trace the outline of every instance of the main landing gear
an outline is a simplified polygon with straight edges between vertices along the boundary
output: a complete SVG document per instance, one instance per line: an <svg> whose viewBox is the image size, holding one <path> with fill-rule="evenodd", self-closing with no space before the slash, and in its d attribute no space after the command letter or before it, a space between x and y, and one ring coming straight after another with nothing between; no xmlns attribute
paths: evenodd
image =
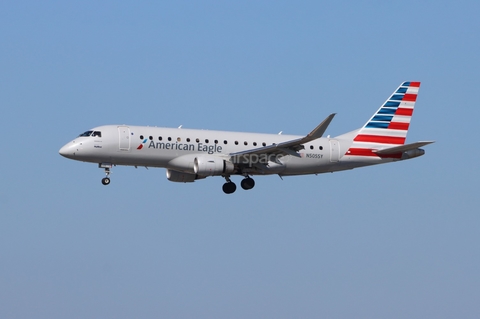
<svg viewBox="0 0 480 319"><path fill-rule="evenodd" d="M111 172L110 169L114 165L107 163L100 163L99 166L99 168L104 168L106 176L101 181L103 185L108 185L110 184L110 180L109 176Z"/></svg>
<svg viewBox="0 0 480 319"><path fill-rule="evenodd" d="M235 192L237 187L235 186L237 185L228 179L226 183L225 182L222 188L225 194L231 194Z"/></svg>
<svg viewBox="0 0 480 319"><path fill-rule="evenodd" d="M241 182L241 186L244 190L248 190L252 189L255 185L255 181L251 178L247 176L247 177L242 180Z"/></svg>
<svg viewBox="0 0 480 319"><path fill-rule="evenodd" d="M222 188L225 194L231 194L235 192L237 187L235 183L233 183L230 179L228 175L226 178L225 176L226 182L223 186ZM248 190L252 189L255 185L255 181L251 178L247 176L241 182L241 186L244 190Z"/></svg>

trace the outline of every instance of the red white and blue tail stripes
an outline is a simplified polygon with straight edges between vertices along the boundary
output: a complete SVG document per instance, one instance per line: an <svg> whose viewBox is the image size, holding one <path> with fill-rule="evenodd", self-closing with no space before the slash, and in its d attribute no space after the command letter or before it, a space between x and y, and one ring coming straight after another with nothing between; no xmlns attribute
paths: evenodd
<svg viewBox="0 0 480 319"><path fill-rule="evenodd" d="M402 145L405 143L406 138L415 103L420 85L420 82L403 82L397 89L362 128L354 139L352 145L345 155L348 156L371 156L380 157L374 152L377 150Z"/></svg>

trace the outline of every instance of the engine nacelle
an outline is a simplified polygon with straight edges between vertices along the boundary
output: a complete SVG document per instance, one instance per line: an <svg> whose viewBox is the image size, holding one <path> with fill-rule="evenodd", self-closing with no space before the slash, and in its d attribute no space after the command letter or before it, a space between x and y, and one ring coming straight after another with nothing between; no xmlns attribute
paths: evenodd
<svg viewBox="0 0 480 319"><path fill-rule="evenodd" d="M218 157L211 156L209 157L196 157L194 160L194 171L197 175L204 176L213 176L218 175L229 174L234 172L234 164L223 159Z"/></svg>
<svg viewBox="0 0 480 319"><path fill-rule="evenodd" d="M197 179L199 179L196 174L185 173L183 172L167 169L166 172L167 179L172 182L182 182L184 183L193 182Z"/></svg>

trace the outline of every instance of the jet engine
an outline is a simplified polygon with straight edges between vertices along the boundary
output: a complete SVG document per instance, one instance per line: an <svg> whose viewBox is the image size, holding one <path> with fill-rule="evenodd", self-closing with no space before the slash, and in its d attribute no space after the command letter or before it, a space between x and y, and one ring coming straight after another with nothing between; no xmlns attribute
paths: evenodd
<svg viewBox="0 0 480 319"><path fill-rule="evenodd" d="M202 156L194 158L194 171L197 175L204 176L213 176L218 175L229 174L234 172L234 167L233 163L227 161L221 158L217 157L203 157Z"/></svg>

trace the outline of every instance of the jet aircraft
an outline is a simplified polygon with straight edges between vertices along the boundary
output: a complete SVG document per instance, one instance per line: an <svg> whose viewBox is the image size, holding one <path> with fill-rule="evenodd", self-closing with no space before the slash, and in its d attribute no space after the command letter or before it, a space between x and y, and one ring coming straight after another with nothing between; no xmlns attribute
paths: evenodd
<svg viewBox="0 0 480 319"><path fill-rule="evenodd" d="M252 133L143 126L111 125L96 127L86 131L62 147L59 152L64 157L75 160L94 163L105 170L106 177L101 180L104 185L110 184L111 168L118 165L166 168L166 177L170 182L192 182L211 176L222 176L226 181L223 185L223 191L227 194L235 193L236 185L231 179L232 176L242 176L241 187L247 191L256 185L252 176L275 174L285 176L327 173L415 158L426 153L420 148L434 141L423 141L405 144L406 138L421 82L410 82L402 83L361 128L335 137L322 137L335 114L331 114L309 133L304 136Z"/></svg>

